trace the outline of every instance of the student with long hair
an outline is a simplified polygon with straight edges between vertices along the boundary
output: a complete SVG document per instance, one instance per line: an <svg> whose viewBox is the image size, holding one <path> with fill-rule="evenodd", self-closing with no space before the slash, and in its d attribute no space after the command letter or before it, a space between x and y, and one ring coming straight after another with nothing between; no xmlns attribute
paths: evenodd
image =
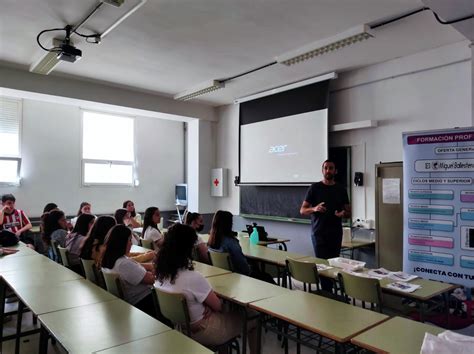
<svg viewBox="0 0 474 354"><path fill-rule="evenodd" d="M127 200L123 202L123 208L129 211L131 216L130 222L132 227L135 228L141 227L142 225L141 215L140 214L136 212L134 202L130 200Z"/></svg>
<svg viewBox="0 0 474 354"><path fill-rule="evenodd" d="M205 263L209 263L208 253L208 249L207 245L199 234L199 232L202 232L204 228L204 223L202 215L196 212L187 212L185 216L185 224L192 227L197 233L197 238L195 246L195 250L199 259L198 260Z"/></svg>
<svg viewBox="0 0 474 354"><path fill-rule="evenodd" d="M208 242L208 246L212 251L219 252L227 252L230 256L234 271L241 274L247 275L251 275L251 269L243 253L236 234L232 229L233 223L233 214L227 211L218 210L213 217L212 225Z"/></svg>
<svg viewBox="0 0 474 354"><path fill-rule="evenodd" d="M124 225L115 225L109 232L106 237L103 255L99 265L104 273L117 273L120 278L123 290L125 301L157 319L151 289L155 281L154 269L152 263L144 264L138 263L126 256L130 251L132 244L132 233L130 229Z"/></svg>
<svg viewBox="0 0 474 354"><path fill-rule="evenodd" d="M78 217L76 224L71 233L67 235L65 242L65 246L69 252L69 260L72 266L81 264L79 258L81 249L80 249L84 239L85 239L93 225L95 220L95 216L91 214L83 214Z"/></svg>
<svg viewBox="0 0 474 354"><path fill-rule="evenodd" d="M43 240L46 245L48 249L48 254L50 258L54 259L53 252L51 248L51 241L53 240L58 243L58 246L65 247L65 242L67 234L67 223L64 212L60 210L52 210L51 212L44 214L43 221Z"/></svg>
<svg viewBox="0 0 474 354"><path fill-rule="evenodd" d="M74 227L76 223L79 216L83 214L91 214L91 204L88 202L82 202L80 205L79 209L76 216L72 220L71 218L71 223L72 227Z"/></svg>
<svg viewBox="0 0 474 354"><path fill-rule="evenodd" d="M130 212L126 209L122 208L116 210L114 216L116 221L118 225L124 225L128 227L132 232L132 243L135 245L140 245L140 241L139 237L135 234L133 232L133 228L131 225L131 216Z"/></svg>
<svg viewBox="0 0 474 354"><path fill-rule="evenodd" d="M101 251L101 248L104 243L105 237L108 232L112 227L116 225L116 222L114 218L110 216L99 216L95 221L87 236L83 241L81 248L80 258L88 260L94 260L98 262Z"/></svg>
<svg viewBox="0 0 474 354"><path fill-rule="evenodd" d="M146 240L152 240L155 244L155 248L158 249L160 248L163 242L164 238L158 228L158 224L161 218L160 211L157 207L150 207L145 210L143 226L143 235L142 237Z"/></svg>
<svg viewBox="0 0 474 354"><path fill-rule="evenodd" d="M233 221L233 216L231 212L219 210L215 214L213 218L212 225L208 242L208 247L215 252L225 252L229 253L233 267L234 272L246 275L271 283L275 283L270 274L260 271L257 265L252 266L248 263L246 258L239 243L236 232L232 231Z"/></svg>
<svg viewBox="0 0 474 354"><path fill-rule="evenodd" d="M158 282L155 286L164 291L183 294L186 299L190 317L192 338L205 346L216 346L224 343L241 333L242 323L242 316L236 312L223 312L222 304L206 279L199 273L193 270L191 256L197 237L195 230L186 225L176 224L169 228L161 249L158 252L155 271ZM251 353L256 353L256 339L255 326L249 325L249 345Z"/></svg>

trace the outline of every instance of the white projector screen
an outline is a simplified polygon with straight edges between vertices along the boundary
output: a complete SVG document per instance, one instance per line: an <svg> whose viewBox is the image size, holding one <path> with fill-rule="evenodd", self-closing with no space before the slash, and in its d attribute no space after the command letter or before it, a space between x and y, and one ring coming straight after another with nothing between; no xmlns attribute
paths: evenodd
<svg viewBox="0 0 474 354"><path fill-rule="evenodd" d="M321 179L321 167L328 154L328 127L327 108L322 110L314 111L249 124L241 125L240 138L240 182L252 184L275 184L308 183L317 181Z"/></svg>

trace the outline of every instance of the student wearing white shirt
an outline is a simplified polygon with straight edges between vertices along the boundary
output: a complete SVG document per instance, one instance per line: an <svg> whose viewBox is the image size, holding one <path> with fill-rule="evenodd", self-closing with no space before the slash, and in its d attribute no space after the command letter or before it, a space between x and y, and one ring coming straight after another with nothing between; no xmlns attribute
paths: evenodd
<svg viewBox="0 0 474 354"><path fill-rule="evenodd" d="M137 228L142 226L142 222L140 214L136 212L134 202L130 200L127 200L123 202L123 208L130 212L130 217L131 215L130 222L130 226L134 228Z"/></svg>
<svg viewBox="0 0 474 354"><path fill-rule="evenodd" d="M104 247L104 252L100 264L103 272L111 272L119 275L123 290L124 296L124 300L133 305L139 309L163 322L169 322L160 314L156 313L151 289L155 281L154 268L151 263L139 263L126 256L130 251L132 244L132 233L130 229L124 225L115 225L109 232L106 237Z"/></svg>
<svg viewBox="0 0 474 354"><path fill-rule="evenodd" d="M162 234L159 230L157 226L161 219L160 210L156 207L150 207L146 209L144 216L143 228L143 232L142 237L146 240L152 240L155 244L155 249L159 249L163 242L164 238Z"/></svg>
<svg viewBox="0 0 474 354"><path fill-rule="evenodd" d="M236 312L223 312L221 301L213 291L208 281L199 273L193 270L191 256L197 237L196 232L189 225L175 224L170 227L162 246L159 251L156 262L156 271L157 282L155 286L165 291L183 294L186 299L190 317L192 338L206 346L216 346L224 343L241 333L242 325L242 316ZM249 325L249 345L251 354L256 352L256 335L255 326Z"/></svg>

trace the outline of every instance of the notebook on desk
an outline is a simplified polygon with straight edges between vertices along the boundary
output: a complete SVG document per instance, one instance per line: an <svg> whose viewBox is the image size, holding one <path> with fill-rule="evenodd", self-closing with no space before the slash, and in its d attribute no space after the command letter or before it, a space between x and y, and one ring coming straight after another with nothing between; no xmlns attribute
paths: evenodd
<svg viewBox="0 0 474 354"><path fill-rule="evenodd" d="M263 226L255 225L256 229L257 228L259 239L260 242L271 241L275 241L278 239L276 238L269 238L268 235ZM247 232L250 236L253 231L254 226L252 225L246 225Z"/></svg>

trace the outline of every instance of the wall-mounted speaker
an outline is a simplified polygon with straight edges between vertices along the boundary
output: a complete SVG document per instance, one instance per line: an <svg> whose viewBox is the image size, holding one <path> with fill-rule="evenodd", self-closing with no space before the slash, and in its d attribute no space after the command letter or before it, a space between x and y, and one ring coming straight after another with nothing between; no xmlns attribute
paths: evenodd
<svg viewBox="0 0 474 354"><path fill-rule="evenodd" d="M363 186L363 173L361 172L355 172L354 177L354 185L357 186Z"/></svg>

